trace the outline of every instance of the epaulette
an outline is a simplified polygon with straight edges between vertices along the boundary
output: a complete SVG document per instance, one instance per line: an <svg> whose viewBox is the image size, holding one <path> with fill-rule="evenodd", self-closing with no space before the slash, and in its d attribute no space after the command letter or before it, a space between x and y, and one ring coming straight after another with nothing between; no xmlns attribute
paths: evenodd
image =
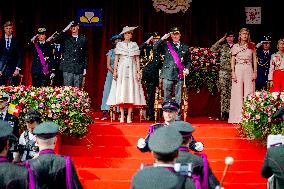
<svg viewBox="0 0 284 189"><path fill-rule="evenodd" d="M149 133L151 134L152 133L157 129L165 125L162 123L156 123L149 126Z"/></svg>

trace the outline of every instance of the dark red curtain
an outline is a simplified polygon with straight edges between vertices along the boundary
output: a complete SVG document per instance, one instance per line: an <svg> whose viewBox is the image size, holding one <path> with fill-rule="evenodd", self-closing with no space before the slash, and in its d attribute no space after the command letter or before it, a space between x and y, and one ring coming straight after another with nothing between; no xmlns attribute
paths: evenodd
<svg viewBox="0 0 284 189"><path fill-rule="evenodd" d="M113 34L118 34L124 26L140 26L135 32L133 40L140 44L147 39L149 32L158 31L163 34L169 31L170 27L177 26L182 27L182 40L191 46L204 47L209 47L218 39L224 35L227 30L231 30L237 33L241 27L248 27L251 31L253 40L258 41L263 34L270 33L276 42L282 34L282 1L270 0L271 1L259 0L194 0L186 13L167 14L163 12L157 12L152 5L152 0L106 0L102 1L94 0L35 0L25 1L12 0L1 2L0 11L0 23L2 27L5 21L10 20L15 21L15 33L22 45L23 58L24 64L23 70L24 78L24 84L31 84L30 67L31 57L26 47L30 39L35 33L38 27L46 27L48 36L57 31L61 31L70 21L75 19L77 8L101 8L103 11L103 27L81 27L80 31L88 37L89 57L89 64L86 81L87 82L86 89L92 99L92 106L94 110L99 110L102 96L104 81L107 72L105 55L111 46L109 39ZM219 98L218 94L212 95L204 88L200 94L190 93L191 99L190 115L218 115ZM245 25L244 6L262 6L262 25ZM203 105L197 102L202 97Z"/></svg>

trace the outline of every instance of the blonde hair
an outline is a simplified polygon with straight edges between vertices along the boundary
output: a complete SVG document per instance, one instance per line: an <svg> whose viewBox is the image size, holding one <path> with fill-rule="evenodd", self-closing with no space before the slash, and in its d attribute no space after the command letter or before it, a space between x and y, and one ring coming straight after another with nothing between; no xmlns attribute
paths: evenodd
<svg viewBox="0 0 284 189"><path fill-rule="evenodd" d="M4 24L4 28L9 26L13 26L13 23L10 21L6 21Z"/></svg>
<svg viewBox="0 0 284 189"><path fill-rule="evenodd" d="M250 36L250 32L248 28L242 28L239 32L238 41L239 45L241 41L241 37L240 37L242 32L244 31L248 32L248 36L247 43L250 43L251 41Z"/></svg>
<svg viewBox="0 0 284 189"><path fill-rule="evenodd" d="M284 42L284 41L283 37L282 39L279 39L277 44L277 48L279 51L279 46L280 42Z"/></svg>

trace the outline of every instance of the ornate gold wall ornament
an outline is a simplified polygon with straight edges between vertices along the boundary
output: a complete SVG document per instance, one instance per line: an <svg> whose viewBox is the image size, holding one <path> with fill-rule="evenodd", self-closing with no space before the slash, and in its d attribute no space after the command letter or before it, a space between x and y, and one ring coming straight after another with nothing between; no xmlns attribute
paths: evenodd
<svg viewBox="0 0 284 189"><path fill-rule="evenodd" d="M176 13L180 11L182 11L184 14L188 9L192 1L193 0L153 0L153 4L154 8L158 11L162 10L164 12L172 14L172 13Z"/></svg>

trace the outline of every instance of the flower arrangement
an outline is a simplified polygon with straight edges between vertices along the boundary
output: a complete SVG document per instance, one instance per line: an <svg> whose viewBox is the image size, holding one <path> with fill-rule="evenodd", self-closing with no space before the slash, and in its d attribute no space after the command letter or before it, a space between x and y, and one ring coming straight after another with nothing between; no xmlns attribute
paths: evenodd
<svg viewBox="0 0 284 189"><path fill-rule="evenodd" d="M216 87L218 79L218 75L220 62L220 57L218 53L215 53L208 48L193 47L189 47L189 51L191 55L191 65L189 69L189 74L187 77L187 84L188 88L195 88L198 93L203 85L207 85L208 89L213 94Z"/></svg>
<svg viewBox="0 0 284 189"><path fill-rule="evenodd" d="M90 99L87 93L78 89L79 88L66 86L60 87L43 87L39 88L33 87L21 86L19 87L4 87L0 88L0 92L7 92L10 96L10 104L12 104L20 110L19 118L20 126L23 130L26 128L24 120L26 114L29 109L34 109L38 111L42 114L44 121L52 121L56 123L60 126L60 133L73 136L83 136L87 132L88 126L92 121L90 114L89 116L90 108Z"/></svg>
<svg viewBox="0 0 284 189"><path fill-rule="evenodd" d="M240 130L242 135L250 139L257 140L261 141L262 143L266 143L267 137L270 134L284 134L284 122L281 120L273 118L273 116L280 107L284 105L284 92L280 93L281 92L275 92L271 93L263 90L264 91L258 91L254 93L256 94L249 95L243 106L242 119L240 125Z"/></svg>

